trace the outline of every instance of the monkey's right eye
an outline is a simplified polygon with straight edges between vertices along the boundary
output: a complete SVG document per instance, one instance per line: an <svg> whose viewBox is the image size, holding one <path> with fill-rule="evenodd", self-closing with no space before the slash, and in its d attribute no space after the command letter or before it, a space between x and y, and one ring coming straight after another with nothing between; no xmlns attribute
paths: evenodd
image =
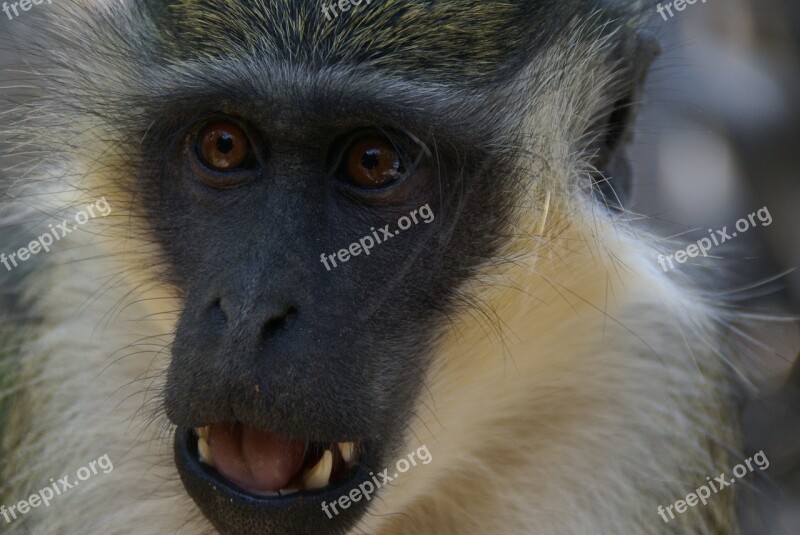
<svg viewBox="0 0 800 535"><path fill-rule="evenodd" d="M232 123L226 122L219 122L206 127L200 132L197 143L197 154L204 165L212 170L220 172L228 172L244 169L252 158L251 144L247 136L242 129Z"/></svg>

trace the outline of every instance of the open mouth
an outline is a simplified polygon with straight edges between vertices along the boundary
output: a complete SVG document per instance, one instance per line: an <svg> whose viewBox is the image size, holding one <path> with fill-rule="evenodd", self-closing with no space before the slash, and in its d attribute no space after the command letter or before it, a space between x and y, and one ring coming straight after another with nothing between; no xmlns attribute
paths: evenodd
<svg viewBox="0 0 800 535"><path fill-rule="evenodd" d="M360 445L352 441L332 443L306 442L285 437L237 423L223 423L196 428L198 458L200 462L214 469L229 482L254 495L264 497L284 496L303 491L316 491L334 485L345 477L357 464Z"/></svg>
<svg viewBox="0 0 800 535"><path fill-rule="evenodd" d="M179 427L175 436L175 461L184 486L208 520L224 535L275 534L337 534L347 532L367 510L368 500L353 503L346 509L339 509L335 516L325 514L323 506L340 500L374 478L370 467L374 466L373 447L366 442L347 440L334 442L308 441L286 437L238 423L215 424L198 428Z"/></svg>

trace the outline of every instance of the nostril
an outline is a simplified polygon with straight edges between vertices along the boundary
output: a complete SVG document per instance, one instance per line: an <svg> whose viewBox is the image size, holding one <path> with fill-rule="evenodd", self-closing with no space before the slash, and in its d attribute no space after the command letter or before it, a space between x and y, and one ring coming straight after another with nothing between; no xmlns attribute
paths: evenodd
<svg viewBox="0 0 800 535"><path fill-rule="evenodd" d="M223 309L221 299L217 298L210 306L208 310L208 314L211 327L219 333L222 333L226 329L228 321L227 315Z"/></svg>
<svg viewBox="0 0 800 535"><path fill-rule="evenodd" d="M295 307L291 306L282 314L269 319L263 326L261 332L261 340L265 341L273 336L280 330L284 328L291 319L296 315L297 311Z"/></svg>

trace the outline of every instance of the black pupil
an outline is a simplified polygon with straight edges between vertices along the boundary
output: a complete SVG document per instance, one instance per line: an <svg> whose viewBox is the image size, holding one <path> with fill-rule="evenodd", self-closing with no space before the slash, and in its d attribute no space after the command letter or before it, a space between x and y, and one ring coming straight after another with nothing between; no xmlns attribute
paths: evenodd
<svg viewBox="0 0 800 535"><path fill-rule="evenodd" d="M366 169L374 169L379 166L380 160L380 150L376 149L369 149L363 153L361 160L362 166Z"/></svg>
<svg viewBox="0 0 800 535"><path fill-rule="evenodd" d="M224 154L229 153L233 149L234 143L232 136L229 134L222 134L217 143L217 147L220 152Z"/></svg>

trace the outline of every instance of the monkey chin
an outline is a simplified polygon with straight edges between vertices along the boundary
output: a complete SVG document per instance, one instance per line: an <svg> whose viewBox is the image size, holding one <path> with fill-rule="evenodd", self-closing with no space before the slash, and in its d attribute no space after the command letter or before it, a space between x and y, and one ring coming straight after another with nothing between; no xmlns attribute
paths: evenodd
<svg viewBox="0 0 800 535"><path fill-rule="evenodd" d="M374 479L376 460L372 453L377 450L369 444L350 441L333 443L309 442L284 437L237 423L220 423L198 428L178 428L175 435L174 454L178 472L187 491L209 521L223 534L305 534L344 533L355 524L366 511L370 497L351 504L347 509L338 508L333 515L326 506L353 492L362 492L359 487Z"/></svg>

